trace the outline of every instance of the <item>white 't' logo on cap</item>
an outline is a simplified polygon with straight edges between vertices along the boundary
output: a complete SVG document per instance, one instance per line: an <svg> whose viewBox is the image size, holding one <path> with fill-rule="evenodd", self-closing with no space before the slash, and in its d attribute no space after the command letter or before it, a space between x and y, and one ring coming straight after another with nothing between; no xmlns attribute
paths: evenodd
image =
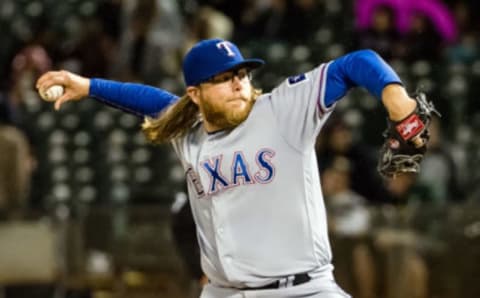
<svg viewBox="0 0 480 298"><path fill-rule="evenodd" d="M231 45L230 43L226 41L223 41L216 44L217 48L222 49L224 49L227 53L228 56L235 56L235 54L233 50L231 49Z"/></svg>

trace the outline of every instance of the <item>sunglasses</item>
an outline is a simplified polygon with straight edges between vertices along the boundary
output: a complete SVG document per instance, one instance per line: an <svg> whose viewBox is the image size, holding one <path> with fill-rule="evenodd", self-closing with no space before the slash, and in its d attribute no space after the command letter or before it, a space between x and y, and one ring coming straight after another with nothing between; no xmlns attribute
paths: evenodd
<svg viewBox="0 0 480 298"><path fill-rule="evenodd" d="M206 80L205 83L218 84L224 83L229 81L233 82L233 81L236 76L240 80L242 80L246 78L251 79L251 71L247 68L241 68L239 69L233 70L225 72L222 73L214 76Z"/></svg>

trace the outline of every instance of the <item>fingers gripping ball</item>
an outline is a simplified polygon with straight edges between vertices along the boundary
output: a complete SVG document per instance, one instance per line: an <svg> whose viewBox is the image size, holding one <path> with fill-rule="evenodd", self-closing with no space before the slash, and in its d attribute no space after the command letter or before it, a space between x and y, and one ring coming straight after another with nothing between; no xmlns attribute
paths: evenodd
<svg viewBox="0 0 480 298"><path fill-rule="evenodd" d="M378 164L378 170L381 175L388 178L394 177L401 173L416 173L420 171L420 164L426 151L429 138L429 134L428 130L430 125L431 119L434 114L440 116L432 102L427 101L425 93L419 92L415 95L411 97L417 101L417 107L414 112L401 121L395 122L388 119L388 128L384 133L385 141L381 149Z"/></svg>
<svg viewBox="0 0 480 298"><path fill-rule="evenodd" d="M41 97L43 100L52 102L55 101L64 94L64 87L61 85L54 85L45 90L40 90L39 93Z"/></svg>

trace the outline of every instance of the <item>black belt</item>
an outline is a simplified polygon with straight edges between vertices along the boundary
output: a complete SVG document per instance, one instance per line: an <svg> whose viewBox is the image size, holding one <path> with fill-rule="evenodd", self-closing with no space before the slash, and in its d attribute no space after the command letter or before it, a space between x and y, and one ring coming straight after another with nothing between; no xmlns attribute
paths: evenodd
<svg viewBox="0 0 480 298"><path fill-rule="evenodd" d="M243 290L257 290L272 289L276 289L280 288L287 287L288 283L294 286L303 284L311 280L311 277L306 273L302 273L300 274L296 274L292 276L284 278L263 286L257 287L252 288L252 287L247 288L243 288Z"/></svg>

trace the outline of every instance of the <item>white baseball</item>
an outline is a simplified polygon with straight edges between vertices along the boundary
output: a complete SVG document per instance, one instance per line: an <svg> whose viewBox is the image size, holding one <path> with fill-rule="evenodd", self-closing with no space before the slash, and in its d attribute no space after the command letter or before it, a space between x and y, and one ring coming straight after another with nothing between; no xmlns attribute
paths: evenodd
<svg viewBox="0 0 480 298"><path fill-rule="evenodd" d="M58 99L59 97L63 95L64 91L64 87L61 85L53 85L47 89L39 92L40 96L46 101L54 101Z"/></svg>

